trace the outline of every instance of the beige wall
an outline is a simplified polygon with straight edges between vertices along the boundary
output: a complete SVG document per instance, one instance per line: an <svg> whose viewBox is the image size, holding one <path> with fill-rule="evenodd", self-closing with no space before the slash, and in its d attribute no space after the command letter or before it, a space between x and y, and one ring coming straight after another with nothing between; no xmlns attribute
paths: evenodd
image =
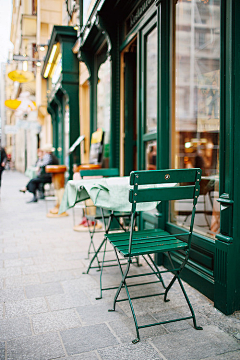
<svg viewBox="0 0 240 360"><path fill-rule="evenodd" d="M90 136L90 132L89 125L90 119L89 114L90 116L89 94L89 87L88 83L89 73L85 64L80 62L79 66L80 78L79 83L80 83L79 87L80 103L80 133L81 135L85 135L85 142L84 146L81 147L81 162L84 163L88 163L89 159Z"/></svg>

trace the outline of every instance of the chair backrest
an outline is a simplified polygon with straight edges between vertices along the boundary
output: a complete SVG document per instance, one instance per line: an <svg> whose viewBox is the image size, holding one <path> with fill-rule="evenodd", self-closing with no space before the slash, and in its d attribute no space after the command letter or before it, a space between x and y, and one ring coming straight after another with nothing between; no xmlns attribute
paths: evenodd
<svg viewBox="0 0 240 360"><path fill-rule="evenodd" d="M103 156L104 132L102 129L98 129L96 132L92 133L89 158L89 163L92 164L101 164L103 159Z"/></svg>
<svg viewBox="0 0 240 360"><path fill-rule="evenodd" d="M99 176L106 177L115 177L119 176L119 169L117 168L100 168L102 169L84 170L80 170L80 173L81 177L89 176L94 177L101 177Z"/></svg>
<svg viewBox="0 0 240 360"><path fill-rule="evenodd" d="M133 185L133 189L130 189L129 196L129 200L132 204L132 213L136 212L136 203L150 202L176 200L191 199L193 200L193 207L190 228L190 233L192 233L195 214L195 210L199 194L200 194L201 168L194 168L192 169L175 169L140 171L135 171L130 173L130 185ZM160 186L162 185L168 185L166 186Z"/></svg>

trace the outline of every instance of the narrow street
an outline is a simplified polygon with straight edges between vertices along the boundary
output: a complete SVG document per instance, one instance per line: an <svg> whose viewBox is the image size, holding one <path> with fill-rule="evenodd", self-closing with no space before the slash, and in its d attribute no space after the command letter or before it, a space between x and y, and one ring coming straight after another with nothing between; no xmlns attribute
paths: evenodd
<svg viewBox="0 0 240 360"><path fill-rule="evenodd" d="M46 217L46 200L40 200L36 203L25 204L33 195L20 193L19 189L25 185L28 180L24 175L14 171L4 171L3 176L0 209L0 333L0 360L48 360L52 359L71 360L112 360L116 359L147 360L184 360L188 359L235 360L240 359L240 312L227 317L215 309L210 301L194 289L186 285L190 299L196 312L198 324L203 327L203 331L195 331L190 320L144 329L140 331L141 341L133 346L132 341L135 337L135 330L130 308L127 302L122 302L117 305L116 312L107 312L112 305L113 291L103 292L103 300L94 300L99 293L99 272L91 270L89 275L82 274L88 263L86 256L90 237L87 232L73 232L73 211L69 210L69 217L51 219ZM162 298L156 297L135 301L134 306L140 323L160 321L175 313L182 316L188 311L183 298L179 302L179 288L177 284L169 294L170 302L164 303ZM107 286L118 285L119 269L115 267L104 271L104 281ZM141 292L148 292L150 287L154 290L157 284L145 287ZM99 242L103 234L99 234L95 236ZM138 271L147 271L144 264ZM47 204L48 208L54 206L52 202ZM75 214L80 219L80 209ZM132 292L140 293L136 287ZM168 282L168 276L163 278Z"/></svg>

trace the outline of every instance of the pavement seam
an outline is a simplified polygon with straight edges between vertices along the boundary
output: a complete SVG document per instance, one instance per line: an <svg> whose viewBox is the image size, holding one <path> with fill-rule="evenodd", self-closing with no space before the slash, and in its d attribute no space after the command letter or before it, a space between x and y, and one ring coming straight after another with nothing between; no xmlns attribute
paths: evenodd
<svg viewBox="0 0 240 360"><path fill-rule="evenodd" d="M102 360L102 358L96 349L95 351L94 349L94 352L98 358L100 360Z"/></svg>
<svg viewBox="0 0 240 360"><path fill-rule="evenodd" d="M51 310L50 305L48 301L47 296L44 296L45 301L46 301L49 312L51 312Z"/></svg>
<svg viewBox="0 0 240 360"><path fill-rule="evenodd" d="M116 334L113 329L112 329L108 323L109 322L103 322L106 324L110 331L117 340L119 342L118 346L119 344L123 344L123 343L120 339Z"/></svg>
<svg viewBox="0 0 240 360"><path fill-rule="evenodd" d="M81 318L79 313L78 312L76 306L75 308L71 308L74 309L76 313L82 327L84 326L83 323L82 319Z"/></svg>
<svg viewBox="0 0 240 360"><path fill-rule="evenodd" d="M57 331L58 336L60 340L62 346L66 357L68 356L67 352L64 345L63 341L61 337L60 331Z"/></svg>
<svg viewBox="0 0 240 360"><path fill-rule="evenodd" d="M162 358L161 360L168 360L158 349L152 342L149 338L147 341L157 352Z"/></svg>
<svg viewBox="0 0 240 360"><path fill-rule="evenodd" d="M5 360L7 360L7 341L5 341Z"/></svg>
<svg viewBox="0 0 240 360"><path fill-rule="evenodd" d="M34 332L32 318L32 316L28 315L30 321L30 325L33 337L35 335L36 335Z"/></svg>

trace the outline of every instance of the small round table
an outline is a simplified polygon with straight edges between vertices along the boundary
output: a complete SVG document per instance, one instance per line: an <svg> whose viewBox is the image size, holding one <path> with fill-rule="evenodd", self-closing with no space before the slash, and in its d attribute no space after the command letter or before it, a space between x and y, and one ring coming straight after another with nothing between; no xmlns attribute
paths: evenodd
<svg viewBox="0 0 240 360"><path fill-rule="evenodd" d="M57 217L68 216L67 212L63 212L65 213L59 215L58 212L59 208L63 195L64 191L65 179L64 174L67 169L68 168L64 165L49 165L45 167L46 174L47 173L51 173L52 175L52 182L54 185L56 195L57 199L57 202L54 208L51 209L47 215L47 217Z"/></svg>

